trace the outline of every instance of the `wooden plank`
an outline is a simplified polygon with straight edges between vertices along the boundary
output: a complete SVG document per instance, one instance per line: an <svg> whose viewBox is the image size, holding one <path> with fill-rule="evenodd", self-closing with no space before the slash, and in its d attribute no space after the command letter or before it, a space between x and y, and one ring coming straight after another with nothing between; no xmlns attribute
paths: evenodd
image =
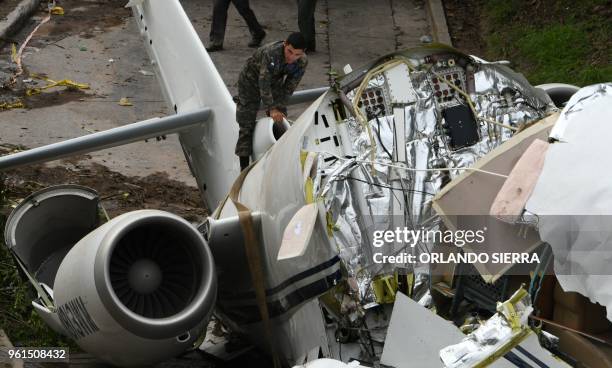
<svg viewBox="0 0 612 368"><path fill-rule="evenodd" d="M490 214L506 222L515 223L521 215L524 209L526 203L533 191L544 165L545 157L549 144L537 138L527 149L518 161L495 198L490 210Z"/></svg>

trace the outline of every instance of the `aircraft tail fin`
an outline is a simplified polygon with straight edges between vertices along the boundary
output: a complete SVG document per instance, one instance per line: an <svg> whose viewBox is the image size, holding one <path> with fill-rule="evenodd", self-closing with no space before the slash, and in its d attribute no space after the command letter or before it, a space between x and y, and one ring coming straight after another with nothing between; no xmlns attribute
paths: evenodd
<svg viewBox="0 0 612 368"><path fill-rule="evenodd" d="M237 160L234 154L234 147L238 134L238 127L235 121L235 105L227 88L178 0L147 0L140 2L135 2L132 8L148 53L155 68L164 97L173 113L182 113L205 107L213 109L213 114L204 125L179 134L180 141L191 170L209 207L214 208L224 197L239 172Z"/></svg>

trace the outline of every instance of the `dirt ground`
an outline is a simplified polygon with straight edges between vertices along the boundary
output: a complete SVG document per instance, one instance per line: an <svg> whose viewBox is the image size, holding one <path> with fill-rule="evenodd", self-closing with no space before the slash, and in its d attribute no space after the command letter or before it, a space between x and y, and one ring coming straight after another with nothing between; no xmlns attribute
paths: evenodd
<svg viewBox="0 0 612 368"><path fill-rule="evenodd" d="M481 35L481 18L480 9L482 5L481 0L444 0L443 3L445 10L450 36L454 47L466 53L482 57L486 57L485 53L486 49L484 41Z"/></svg>
<svg viewBox="0 0 612 368"><path fill-rule="evenodd" d="M178 215L193 223L199 223L204 220L208 212L203 206L200 195L197 189L175 180L170 179L167 174L159 172L145 177L129 177L113 171L99 164L88 162L86 156L80 156L73 159L63 160L61 166L51 167L44 165L34 165L4 172L5 186L9 203L1 210L3 215L7 215L19 201L36 191L49 186L63 184L78 184L92 188L99 193L102 204L111 218L126 212L141 209L156 209L168 211ZM13 151L18 147L0 146L0 154L5 154Z"/></svg>
<svg viewBox="0 0 612 368"><path fill-rule="evenodd" d="M71 10L60 16L54 16L53 20L43 25L37 30L24 51L26 53L48 46L63 48L58 43L67 37L75 35L85 39L92 38L108 29L122 24L125 19L132 16L130 10L124 7L126 0L85 0L85 4L79 4L79 0L57 0L56 5ZM5 83L0 92L0 101L13 102L18 99L22 101L27 109L37 108L61 104L77 100L92 94L81 91L75 91L69 88L47 93L31 96L25 94L26 87L23 82L24 79L30 81L31 77L27 63L23 63L23 73L12 83ZM22 27L20 33L8 39L0 39L0 53L5 60L10 58L12 44L18 49L25 38L47 14L46 1L41 3L35 17L26 20ZM20 0L0 0L0 18L13 9ZM15 71L14 64L3 62L0 66L0 70L10 74ZM36 87L37 80L33 79L27 87ZM43 72L40 77L47 77Z"/></svg>
<svg viewBox="0 0 612 368"><path fill-rule="evenodd" d="M196 188L185 184L185 180L176 181L177 175L165 170L150 170L141 176L124 175L96 162L88 155L52 163L53 167L49 165L37 165L4 172L10 205L14 206L23 198L35 191L51 185L71 183L83 185L95 189L103 199L102 203L111 217L125 212L146 208L160 209L172 212L194 223L202 222L207 213ZM130 10L124 7L126 0L57 0L56 5L64 7L65 15L54 17L38 29L26 47L23 62L24 72L14 83L0 88L0 115L9 112L2 112L1 102L22 101L27 109L16 109L24 114L21 118L31 122L37 120L30 115L36 110L51 107L72 111L69 103L97 99L102 99L107 96L97 94L95 89L54 88L31 96L26 95L26 88L39 87L47 83L32 78L30 71L38 72L43 77L45 72L31 66L34 56L54 50L61 51L66 60L58 59L60 63L77 63L76 69L84 69L80 65L87 62L95 50L89 47L77 51L77 61L67 47L76 47L73 43L94 38L103 39L107 33L118 29L132 17ZM12 42L19 48L26 38L47 14L45 1L38 12L26 22L20 32L9 39L0 40L0 72L6 76L15 72L15 65L9 62ZM16 146L12 143L30 144L9 140L2 130L4 143L0 144L0 156L26 147ZM21 126L21 133L26 137L32 134L31 130L48 122L44 121L35 126ZM117 151L107 151L103 157L109 161L118 155ZM70 138L68 133L52 130L58 139ZM2 116L3 130L16 125ZM111 83L123 84L128 83L124 75L120 75ZM5 11L11 0L0 0L0 7ZM13 209L9 206L1 209L3 215L7 215ZM70 116L61 115L67 122L75 119ZM88 132L104 129L92 126ZM106 69L98 73L110 73ZM48 142L31 144L37 146ZM106 160L97 160L104 165ZM107 44L102 47L115 47Z"/></svg>

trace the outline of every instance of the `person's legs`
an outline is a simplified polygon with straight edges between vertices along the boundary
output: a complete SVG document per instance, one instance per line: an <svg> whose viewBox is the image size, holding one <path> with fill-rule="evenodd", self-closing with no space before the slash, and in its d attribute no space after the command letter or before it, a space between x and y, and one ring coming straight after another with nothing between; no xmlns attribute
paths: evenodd
<svg viewBox="0 0 612 368"><path fill-rule="evenodd" d="M300 31L303 35L306 41L306 45L307 51L315 51L316 47L316 42L315 25L314 14L316 6L316 0L298 0L298 24Z"/></svg>
<svg viewBox="0 0 612 368"><path fill-rule="evenodd" d="M256 122L256 118L259 107L259 101L242 103L243 99L241 99L236 108L236 120L239 125L239 135L235 150L235 154L240 157L241 170L248 166L249 160L252 153L252 146L253 134Z"/></svg>
<svg viewBox="0 0 612 368"><path fill-rule="evenodd" d="M242 171L248 167L250 163L250 157L248 156L239 156L240 168L241 172Z"/></svg>
<svg viewBox="0 0 612 368"><path fill-rule="evenodd" d="M252 37L249 47L256 47L260 45L266 34L256 17L249 4L249 0L231 0L234 5L239 13L244 19L247 24Z"/></svg>
<svg viewBox="0 0 612 368"><path fill-rule="evenodd" d="M222 46L223 44L226 25L228 8L231 0L214 0L213 4L213 8L212 23L210 32L209 36L210 44L210 48L217 46Z"/></svg>

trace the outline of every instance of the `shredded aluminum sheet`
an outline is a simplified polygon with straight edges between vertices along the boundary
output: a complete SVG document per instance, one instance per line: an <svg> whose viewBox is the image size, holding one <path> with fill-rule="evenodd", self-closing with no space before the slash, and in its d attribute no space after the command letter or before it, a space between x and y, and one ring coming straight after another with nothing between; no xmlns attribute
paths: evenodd
<svg viewBox="0 0 612 368"><path fill-rule="evenodd" d="M478 120L479 141L470 146L453 151L447 146L445 134L441 127L443 120L441 107L437 106L431 81L432 75L428 70L411 71L410 77L416 100L404 106L406 162L396 163L392 160L395 137L393 107L385 106L386 115L368 121L375 144L373 148L366 128L353 117L346 119L355 158L338 160L324 170L325 179L321 182L327 210L333 215L334 237L349 275L357 278L363 304L373 301L369 283L375 275L394 271L395 267L411 269L414 265L398 264L375 264L372 256L376 251L390 256L401 252L415 253L428 251L433 244L420 244L409 250L404 245L374 248L372 244L374 230L384 230L406 227L410 229L436 230L443 225L432 209L431 200L445 184L461 174L462 170L451 169L468 167L513 135L512 130ZM479 63L473 60L475 87L471 96L478 118L484 117L514 127L539 120L556 110L550 98L542 91L530 86L523 76L504 66L488 63ZM370 80L368 88L384 88L385 103L394 98L392 92L386 87L388 83L381 74ZM428 286L427 267L418 264L414 272L418 275L416 289ZM450 168L443 171L413 171L391 168L391 164L417 169ZM370 150L375 150L375 163L371 162ZM352 90L347 95L348 99L356 98ZM458 98L450 103L466 104ZM401 209L393 205L394 201L401 203Z"/></svg>
<svg viewBox="0 0 612 368"><path fill-rule="evenodd" d="M498 312L473 332L466 336L460 343L448 346L440 350L440 357L446 368L472 367L481 363L499 349L511 342L513 338L516 338L530 328L527 325L528 317L533 310L529 294L525 293L525 296L512 305L509 309L505 309L498 307ZM516 318L519 325L513 327L511 321ZM514 343L518 345L520 338ZM520 289L517 293L525 291ZM514 299L513 295L510 299Z"/></svg>
<svg viewBox="0 0 612 368"><path fill-rule="evenodd" d="M612 321L612 277L610 265L612 261L612 188L612 175L604 161L610 157L611 151L608 139L612 133L610 114L612 110L612 82L585 87L576 92L568 102L550 135L559 142L551 144L547 152L544 166L533 192L525 207L538 217L538 228L541 239L550 244L554 255L554 271L563 290L567 292L577 292L606 307L608 320Z"/></svg>

